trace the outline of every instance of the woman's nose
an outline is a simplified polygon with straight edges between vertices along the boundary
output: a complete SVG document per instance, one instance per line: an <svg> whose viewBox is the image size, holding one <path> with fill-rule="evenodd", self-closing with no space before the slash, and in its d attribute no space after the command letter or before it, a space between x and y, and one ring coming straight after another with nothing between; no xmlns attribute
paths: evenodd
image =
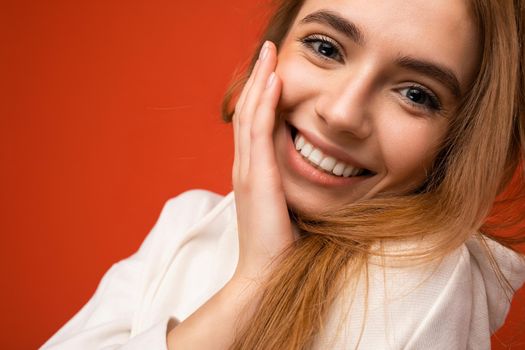
<svg viewBox="0 0 525 350"><path fill-rule="evenodd" d="M331 84L327 89L323 89L316 103L316 112L318 116L326 126L336 132L343 132L351 134L354 138L363 139L369 137L372 132L371 107L373 93L371 84L365 78L360 80L353 80L352 82L344 81L337 84Z"/></svg>

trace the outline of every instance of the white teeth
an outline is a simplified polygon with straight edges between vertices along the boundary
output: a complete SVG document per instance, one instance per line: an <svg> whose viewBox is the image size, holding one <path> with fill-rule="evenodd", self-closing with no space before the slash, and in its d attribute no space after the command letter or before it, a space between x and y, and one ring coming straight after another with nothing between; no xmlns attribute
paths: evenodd
<svg viewBox="0 0 525 350"><path fill-rule="evenodd" d="M322 169L337 176L342 176L346 177L355 176L361 173L364 170L346 164L332 157L328 156L325 157L323 153L312 145L301 135L297 135L294 141L295 148L305 158Z"/></svg>
<svg viewBox="0 0 525 350"><path fill-rule="evenodd" d="M343 175L344 170L345 168L345 164L341 162L338 162L335 166L332 171L335 175L339 176Z"/></svg>
<svg viewBox="0 0 525 350"><path fill-rule="evenodd" d="M308 157L313 150L313 146L311 144L307 143L302 147L302 148L300 152L304 157Z"/></svg>
<svg viewBox="0 0 525 350"><path fill-rule="evenodd" d="M336 159L332 157L325 157L321 162L319 166L323 169L329 172L332 172L336 163Z"/></svg>
<svg viewBox="0 0 525 350"><path fill-rule="evenodd" d="M314 148L314 149L308 157L309 160L313 163L317 165L319 165L321 162L323 158L323 156L322 152L317 149Z"/></svg>
<svg viewBox="0 0 525 350"><path fill-rule="evenodd" d="M300 135L297 138L296 136L295 145L296 150L301 150L305 143L305 139Z"/></svg>
<svg viewBox="0 0 525 350"><path fill-rule="evenodd" d="M348 166L346 166L344 170L343 175L344 177L348 177L353 174L354 167Z"/></svg>

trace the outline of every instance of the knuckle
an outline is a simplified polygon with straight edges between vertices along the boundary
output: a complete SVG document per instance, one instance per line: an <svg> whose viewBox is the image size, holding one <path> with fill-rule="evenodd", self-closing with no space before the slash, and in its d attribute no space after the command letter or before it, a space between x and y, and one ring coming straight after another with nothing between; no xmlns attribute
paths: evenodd
<svg viewBox="0 0 525 350"><path fill-rule="evenodd" d="M239 125L241 128L245 128L249 126L250 124L250 119L245 116L247 115L241 115L243 116L239 116Z"/></svg>
<svg viewBox="0 0 525 350"><path fill-rule="evenodd" d="M234 187L237 187L238 181L239 183L239 179L238 172L235 170L233 170L232 173L232 182Z"/></svg>
<svg viewBox="0 0 525 350"><path fill-rule="evenodd" d="M268 99L266 99L262 105L260 107L260 112L266 115L266 117L270 117L274 115L274 109L272 105L271 106L271 101Z"/></svg>
<svg viewBox="0 0 525 350"><path fill-rule="evenodd" d="M256 140L260 138L262 135L260 128L255 125L253 125L250 129L250 137L252 140Z"/></svg>
<svg viewBox="0 0 525 350"><path fill-rule="evenodd" d="M237 101L234 108L234 114L239 114L239 112L240 112L242 108L243 100L242 95Z"/></svg>
<svg viewBox="0 0 525 350"><path fill-rule="evenodd" d="M251 118L250 115L251 114L247 112L246 108L243 108L243 110L239 110L238 117L237 116L239 125L245 125L249 123Z"/></svg>
<svg viewBox="0 0 525 350"><path fill-rule="evenodd" d="M239 191L243 193L250 193L251 186L247 176L237 176L236 180L234 182L234 190Z"/></svg>

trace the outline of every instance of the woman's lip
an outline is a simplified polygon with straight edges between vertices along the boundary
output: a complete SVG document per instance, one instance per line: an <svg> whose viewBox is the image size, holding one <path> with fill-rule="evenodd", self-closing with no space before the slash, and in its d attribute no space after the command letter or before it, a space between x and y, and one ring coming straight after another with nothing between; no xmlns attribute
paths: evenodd
<svg viewBox="0 0 525 350"><path fill-rule="evenodd" d="M310 143L316 148L320 149L325 156L330 156L351 166L356 168L365 169L371 170L366 167L352 158L347 154L336 147L327 143L317 136L309 131L298 128L294 125L290 124L293 128L297 129L298 133L304 136L306 140Z"/></svg>
<svg viewBox="0 0 525 350"><path fill-rule="evenodd" d="M341 177L329 174L311 164L310 162L303 158L295 148L291 133L290 126L287 125L287 152L288 163L294 172L307 179L311 182L324 186L334 187L349 186L364 181L368 180L371 176L359 176Z"/></svg>

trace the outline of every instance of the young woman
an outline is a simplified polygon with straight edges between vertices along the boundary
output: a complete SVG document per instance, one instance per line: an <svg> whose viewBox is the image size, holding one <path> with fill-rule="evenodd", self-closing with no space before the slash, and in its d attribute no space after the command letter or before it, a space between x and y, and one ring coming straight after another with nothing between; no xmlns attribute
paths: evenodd
<svg viewBox="0 0 525 350"><path fill-rule="evenodd" d="M234 88L225 102L225 118L232 121L235 135L234 192L224 198L204 191L190 191L168 202L155 226L138 253L110 268L91 301L42 348L54 349L490 349L490 335L504 322L513 292L525 281L525 259L507 246L521 240L497 238L483 225L498 195L506 189L513 175L521 175L525 138L525 106L524 5L522 1L476 0L401 1L359 0L283 0L271 20L244 86L233 107Z"/></svg>

